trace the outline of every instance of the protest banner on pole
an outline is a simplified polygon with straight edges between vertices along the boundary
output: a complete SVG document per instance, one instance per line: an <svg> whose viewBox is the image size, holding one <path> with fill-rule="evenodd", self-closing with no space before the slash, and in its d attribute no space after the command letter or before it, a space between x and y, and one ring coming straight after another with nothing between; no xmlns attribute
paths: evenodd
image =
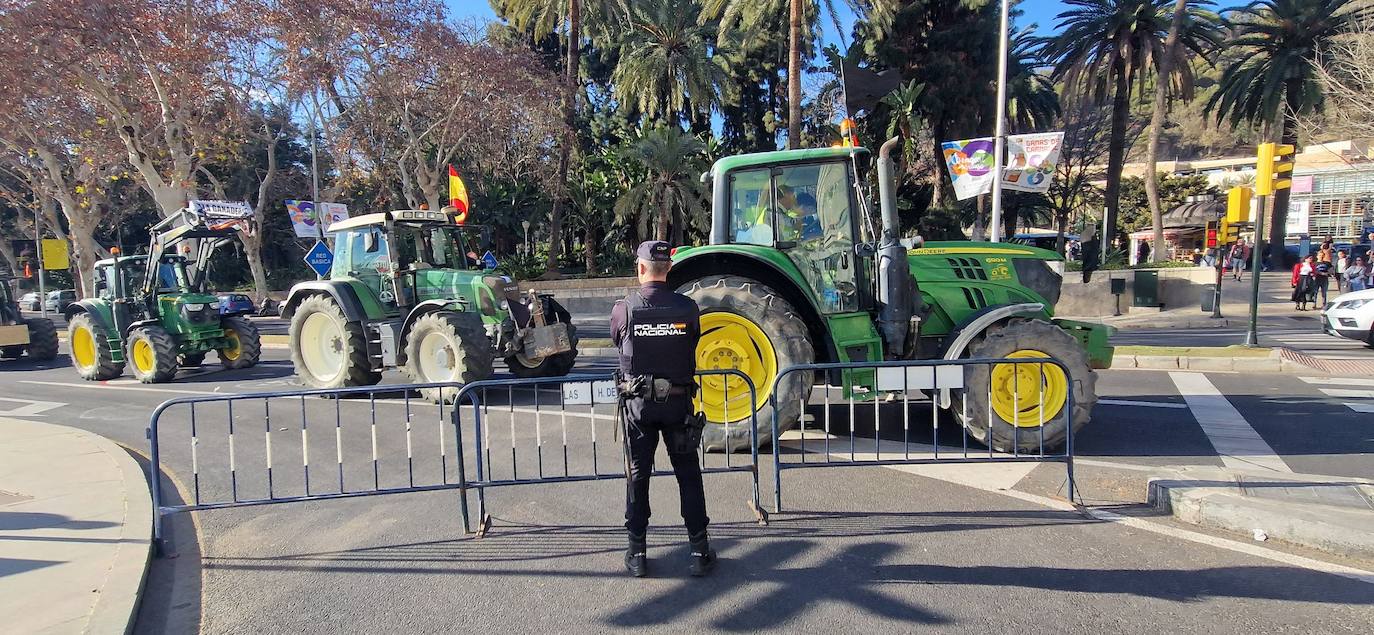
<svg viewBox="0 0 1374 635"><path fill-rule="evenodd" d="M1005 189L1028 192L1044 192L1048 190L1058 163L1063 132L1009 135L1007 141L1007 160L1002 182ZM994 139L989 137L943 142L942 148L957 199L962 200L990 192L994 177Z"/></svg>

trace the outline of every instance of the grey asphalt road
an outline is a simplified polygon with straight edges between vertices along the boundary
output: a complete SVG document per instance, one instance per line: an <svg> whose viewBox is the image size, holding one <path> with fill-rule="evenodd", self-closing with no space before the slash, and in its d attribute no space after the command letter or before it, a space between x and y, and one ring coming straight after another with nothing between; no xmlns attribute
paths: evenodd
<svg viewBox="0 0 1374 635"><path fill-rule="evenodd" d="M1374 624L1372 587L1251 556L1051 510L1006 496L879 467L787 472L787 512L761 528L745 507L746 475L707 476L714 540L725 561L713 579L695 581L683 575L684 548L669 478L655 479L653 498L658 508L650 546L656 576L646 581L626 580L619 569L621 481L517 486L489 492L495 532L480 541L462 533L456 492L434 492L209 511L175 516L168 529L168 557L155 561L138 627L139 632L308 632L481 629L498 631L725 630L957 630L1010 626L1035 630L1252 632L1283 627L1315 632L1364 631ZM312 494L337 490L336 437L345 444L345 489L437 482L455 473L452 429L437 407L411 403L395 392L367 399L256 402L238 405L234 479L228 469L226 408L205 404L197 412L199 480L190 468L189 411L169 409L163 446L167 469L187 495L256 497L266 491L266 434L272 434L274 494L302 491L300 409L308 414ZM97 385L79 381L63 359L42 365L21 361L0 366L0 409L50 401L42 418L89 429L143 451L149 411L166 398L295 388L284 349L267 349L263 364L247 370L187 372L176 383L144 387L127 378ZM1314 384L1279 375L1208 375L1283 459L1298 471L1367 476L1374 472L1374 436L1364 416ZM1075 442L1080 458L1125 465L1219 464L1215 451L1165 373L1111 370L1100 374L1099 394L1107 400ZM519 473L562 467L555 443L564 427L559 418L503 417L499 394L489 411L494 477L514 475L504 454L512 438L520 443ZM608 411L599 420L571 417L572 471L588 469L590 430L598 430L599 473L619 470ZM1081 465L1081 486L1092 492L1143 488L1143 480L1122 484L1117 470ZM608 371L610 359L583 359L578 370ZM546 460L535 462L534 425L540 425ZM375 428L379 459L373 471L369 440ZM435 461L441 433L446 447L443 463ZM465 434L469 471L475 442Z"/></svg>
<svg viewBox="0 0 1374 635"><path fill-rule="evenodd" d="M1287 347L1319 357L1334 359L1361 359L1374 360L1374 349L1359 341L1322 333L1318 316L1314 315L1307 316L1262 318L1258 326L1260 345L1268 347ZM1131 345L1170 346L1224 346L1239 345L1245 343L1247 328L1243 325L1204 329L1192 328L1123 328L1111 337L1111 343L1118 346ZM1232 326L1238 322L1231 320Z"/></svg>

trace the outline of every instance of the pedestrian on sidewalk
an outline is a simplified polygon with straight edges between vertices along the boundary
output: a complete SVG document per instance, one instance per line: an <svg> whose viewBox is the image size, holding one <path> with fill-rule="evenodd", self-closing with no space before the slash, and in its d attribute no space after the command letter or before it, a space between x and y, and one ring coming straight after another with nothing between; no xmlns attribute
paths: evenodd
<svg viewBox="0 0 1374 635"><path fill-rule="evenodd" d="M1084 239L1081 247L1082 253L1082 280L1085 284L1090 282L1092 272L1099 268L1101 261L1101 252L1102 244L1100 238L1096 236L1095 227L1089 226L1084 233Z"/></svg>
<svg viewBox="0 0 1374 635"><path fill-rule="evenodd" d="M1229 257L1231 270L1236 281L1242 280L1242 275L1245 268L1248 250L1244 239L1240 239L1232 246Z"/></svg>
<svg viewBox="0 0 1374 635"><path fill-rule="evenodd" d="M1346 251L1342 249L1337 251L1337 256L1333 264L1338 294L1345 288L1345 281L1344 274L1349 265L1349 259Z"/></svg>
<svg viewBox="0 0 1374 635"><path fill-rule="evenodd" d="M1348 290L1352 292L1364 290L1367 286L1367 280L1370 274L1363 257L1357 257L1352 265L1346 268L1343 274Z"/></svg>
<svg viewBox="0 0 1374 635"><path fill-rule="evenodd" d="M1293 291L1291 299L1295 304L1295 308L1300 311L1307 311L1307 304L1311 301L1309 297L1312 290L1312 279L1315 266L1315 256L1310 255L1293 267L1292 275L1292 285Z"/></svg>
<svg viewBox="0 0 1374 635"><path fill-rule="evenodd" d="M1314 308L1324 307L1327 302L1330 281L1333 271L1333 264L1329 261L1323 261L1319 260L1313 265L1312 292L1312 296L1314 303L1319 293L1321 299L1320 304Z"/></svg>

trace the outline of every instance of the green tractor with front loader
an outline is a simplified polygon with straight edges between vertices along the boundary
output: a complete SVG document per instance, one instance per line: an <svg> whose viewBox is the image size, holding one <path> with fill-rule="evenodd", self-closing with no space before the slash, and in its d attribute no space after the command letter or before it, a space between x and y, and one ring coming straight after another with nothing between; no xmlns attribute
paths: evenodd
<svg viewBox="0 0 1374 635"><path fill-rule="evenodd" d="M36 361L44 361L54 359L58 353L58 342L57 333L52 321L45 318L24 318L14 297L14 278L4 273L0 273L0 359L17 359L25 356Z"/></svg>
<svg viewBox="0 0 1374 635"><path fill-rule="evenodd" d="M566 375L576 362L578 337L569 312L548 294L519 292L518 283L486 268L480 255L487 251L488 233L482 226L457 223L447 211L399 210L357 216L331 225L335 252L328 279L299 283L292 288L280 314L290 320L289 347L296 374L306 386L317 388L376 385L385 369L399 368L416 384L448 383L452 385L420 389L425 398L438 402L453 402L460 384L490 378L498 356L516 377L545 377Z"/></svg>
<svg viewBox="0 0 1374 635"><path fill-rule="evenodd" d="M748 375L757 389L757 402L751 405L742 380L726 376L706 378L697 397L698 405L712 424L743 423L756 411L760 443L771 443L772 402L777 404L780 431L797 425L814 381L842 385L848 394L874 394L874 372L847 372L843 378L791 372L778 380L778 372L792 365L827 362L981 358L1056 358L1068 368L1070 377L1053 364L966 365L964 386L942 404L974 438L999 451L1037 451L1042 436L1016 432L1041 428L1046 449L1063 444L1070 430L1086 424L1096 401L1094 368L1106 368L1111 362L1110 326L1053 318L1061 283L1056 252L1013 244L969 242L923 242L918 238L901 238L891 152L898 139L883 144L877 162L880 215L875 229L862 184L869 151L852 146L759 153L722 158L702 178L712 182L712 222L709 245L676 249L668 283L700 306L702 335L697 351L698 369L736 369ZM748 425L708 425L703 435L709 450L736 450L749 447Z"/></svg>
<svg viewBox="0 0 1374 635"><path fill-rule="evenodd" d="M224 369L250 368L258 362L261 349L258 328L243 316L220 316L218 297L205 291L207 266L214 251L230 243L253 213L244 204L200 201L150 227L151 240L147 255L116 255L96 263L95 296L75 303L65 309L72 363L83 380L98 381L119 377L128 365L140 383L160 383L172 380L181 367L201 366L207 353L214 351ZM193 248L197 257L193 260L187 256Z"/></svg>

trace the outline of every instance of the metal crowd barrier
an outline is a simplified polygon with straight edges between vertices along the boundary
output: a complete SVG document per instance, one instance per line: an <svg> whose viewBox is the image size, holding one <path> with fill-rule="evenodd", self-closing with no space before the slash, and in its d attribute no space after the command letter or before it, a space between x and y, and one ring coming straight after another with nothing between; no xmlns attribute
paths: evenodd
<svg viewBox="0 0 1374 635"><path fill-rule="evenodd" d="M780 386L787 375L818 372L825 380L815 383L799 401L801 414L796 442L780 440L778 395L771 395L774 478L774 513L782 510L782 474L788 470L823 467L1015 462L1064 462L1069 499L1074 501L1073 436L1074 379L1065 364L1054 358L1015 358L800 364L780 370L772 385ZM966 377L972 367L986 366L989 377L998 364L1034 365L1042 380L1037 390L1039 421L1035 427L1012 427L1012 452L996 452L988 442L985 449L970 448L970 431L956 423L962 437L957 445L942 444L940 437L940 411L952 408L954 392L967 390ZM1065 376L1067 388L1060 413L1068 427L1062 452L1047 452L1044 436L1044 414L1046 410L1044 372L1045 366L1056 366ZM930 400L929 426L913 420L912 392ZM873 435L861 437L854 426L871 406ZM1020 412L1020 372L1013 372L1013 411ZM913 443L912 438L918 427L928 427L931 443ZM1021 451L1022 435L1034 435L1027 440L1038 443L1034 453ZM831 412L837 408L844 411L847 424L832 425ZM993 420L992 380L988 382L987 420ZM807 412L820 409L819 425ZM960 399L961 406L966 419L969 399ZM794 446L795 453L781 451L784 442ZM885 404L890 416L881 416ZM845 439L835 434L842 430L846 432Z"/></svg>
<svg viewBox="0 0 1374 635"><path fill-rule="evenodd" d="M626 452L624 431L616 410L618 395L611 373L572 375L563 377L480 381L464 385L455 402L472 413L475 448L475 479L466 480L466 487L477 491L479 523L477 532L480 537L489 532L492 525L485 495L488 488L541 483L626 479ZM728 430L734 426L749 426L751 454L747 460L729 452L706 454L704 444L698 449L703 474L748 472L752 489L747 504L761 525L768 521L760 502L757 415L754 408L748 408L748 416L729 422L730 382L724 382L725 425ZM758 404L754 385L748 376L736 369L698 371L697 378L714 375L741 378L750 404ZM533 428L516 423L516 415L533 415ZM655 469L654 476L673 474L670 470ZM498 416L509 419L508 425L495 420ZM570 447L576 451L570 459Z"/></svg>
<svg viewBox="0 0 1374 635"><path fill-rule="evenodd" d="M457 388L455 383L435 383L180 397L164 402L153 411L147 431L152 466L151 489L154 512L154 546L161 552L164 517L180 512L400 493L466 489L464 439L454 406L434 404L413 395L421 388ZM164 490L163 467L191 476L191 482L179 484L189 500L171 504ZM366 404L368 416L346 420L342 412ZM163 445L169 442L188 449L168 460ZM464 495L459 502L465 531L470 530L467 501Z"/></svg>
<svg viewBox="0 0 1374 635"><path fill-rule="evenodd" d="M477 489L482 536L491 526L484 493L487 488L524 484L623 479L625 456L615 409L617 395L610 374L531 379L499 379L463 384L411 384L183 397L164 402L153 411L147 431L150 451L155 550L162 552L165 516L181 512L417 492L457 490L464 533L471 531L467 491ZM749 417L728 425L749 425L752 451L749 459L727 453L708 459L702 449L703 473L748 472L753 483L748 504L762 523L767 519L759 504L757 416L750 407ZM454 405L434 404L413 395L421 388L458 389ZM187 500L178 502L165 491L164 472L191 476L180 488ZM752 381L737 370L699 372L743 378L749 405L758 402ZM511 419L500 432L491 419L504 413ZM473 422L464 422L464 402L472 405ZM365 416L343 416L359 406L367 406ZM187 452L168 456L167 447L185 447ZM501 461L493 461L493 447L501 447ZM469 478L469 462L476 463L475 479Z"/></svg>

